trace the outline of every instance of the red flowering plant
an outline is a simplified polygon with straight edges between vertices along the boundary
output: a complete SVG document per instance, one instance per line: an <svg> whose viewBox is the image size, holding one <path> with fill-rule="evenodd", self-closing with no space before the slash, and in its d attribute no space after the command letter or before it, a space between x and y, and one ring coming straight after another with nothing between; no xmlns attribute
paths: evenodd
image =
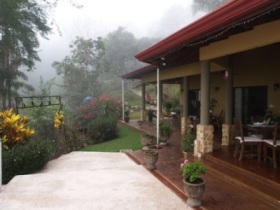
<svg viewBox="0 0 280 210"><path fill-rule="evenodd" d="M119 99L103 95L103 96L100 97L95 99L96 98L91 99L91 101L87 104L82 106L80 110L81 115L84 123L83 124L87 125L88 123L97 118L102 116L119 118L121 115L122 108L121 107L121 103Z"/></svg>

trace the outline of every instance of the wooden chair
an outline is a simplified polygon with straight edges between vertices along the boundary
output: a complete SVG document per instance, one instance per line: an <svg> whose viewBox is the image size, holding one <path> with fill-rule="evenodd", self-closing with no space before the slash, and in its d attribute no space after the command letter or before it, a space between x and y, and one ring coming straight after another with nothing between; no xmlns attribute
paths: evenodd
<svg viewBox="0 0 280 210"><path fill-rule="evenodd" d="M263 145L264 151L264 161L266 161L266 159L270 159L273 163L274 168L277 168L277 158L276 156L277 150L280 150L280 140L277 140L278 136L278 123L276 123L275 126L273 134L273 139L264 139L264 147ZM267 153L269 147L272 151L272 153L270 157Z"/></svg>
<svg viewBox="0 0 280 210"><path fill-rule="evenodd" d="M250 149L251 156L256 154L253 154L253 148L251 147L256 146L257 148L257 154L258 160L259 162L261 158L261 154L262 144L263 140L260 138L256 136L245 136L244 138L243 130L243 126L241 121L239 120L234 120L235 136L236 145L235 146L234 157L236 157L238 152L239 152L239 146L241 146L239 158L239 161L241 161L245 152L245 146L251 146Z"/></svg>

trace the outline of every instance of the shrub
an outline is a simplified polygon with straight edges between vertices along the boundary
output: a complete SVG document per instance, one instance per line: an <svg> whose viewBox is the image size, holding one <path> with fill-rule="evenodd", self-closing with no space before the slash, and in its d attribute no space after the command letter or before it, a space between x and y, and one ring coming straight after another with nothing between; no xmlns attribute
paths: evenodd
<svg viewBox="0 0 280 210"><path fill-rule="evenodd" d="M29 126L33 128L36 132L33 136L33 138L38 139L47 139L51 140L56 138L55 131L54 123L53 120L55 113L57 110L57 106L52 106L48 107L37 107L21 110L21 113L28 116L31 119L28 123Z"/></svg>
<svg viewBox="0 0 280 210"><path fill-rule="evenodd" d="M196 136L195 138L195 133L194 135L192 128L193 130L193 125L189 125L189 126L186 133L183 138L181 144L182 142L182 145L183 151L188 152L193 152L194 148L194 143Z"/></svg>
<svg viewBox="0 0 280 210"><path fill-rule="evenodd" d="M82 123L85 127L91 123L94 120L101 117L115 117L117 118L121 116L122 110L121 103L119 99L117 98L112 98L105 96L101 96L100 98L96 99L92 99L89 104L82 106L79 115L80 115L83 122Z"/></svg>
<svg viewBox="0 0 280 210"><path fill-rule="evenodd" d="M186 181L192 183L200 183L202 180L202 174L203 176L206 172L206 168L202 162L191 162L187 160L183 160L185 161L180 165L181 171L183 176L186 177Z"/></svg>
<svg viewBox="0 0 280 210"><path fill-rule="evenodd" d="M10 149L4 149L2 155L3 179L3 183L9 182L15 175L19 175L28 174L35 172L42 168L52 157L53 153L53 147L52 142L44 140L36 140L32 139L25 144L17 144Z"/></svg>
<svg viewBox="0 0 280 210"><path fill-rule="evenodd" d="M0 112L0 137L3 141L3 145L7 147L11 147L18 143L29 139L35 132L34 130L26 126L27 122L29 121L28 117L19 115L19 114L14 113L12 109L10 109L2 112Z"/></svg>
<svg viewBox="0 0 280 210"><path fill-rule="evenodd" d="M92 142L90 143L96 143L103 142L107 140L113 139L113 138L117 137L117 119L113 117L100 117L91 121L91 122L88 127L88 135L89 135Z"/></svg>

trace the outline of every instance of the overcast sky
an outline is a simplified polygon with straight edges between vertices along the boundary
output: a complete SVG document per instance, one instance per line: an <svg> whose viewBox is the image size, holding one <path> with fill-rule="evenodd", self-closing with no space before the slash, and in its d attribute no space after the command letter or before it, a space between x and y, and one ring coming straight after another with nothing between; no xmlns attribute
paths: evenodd
<svg viewBox="0 0 280 210"><path fill-rule="evenodd" d="M120 26L125 27L126 31L133 33L137 38L146 37L152 37L159 36L159 25L163 23L166 18L166 13L173 8L178 14L178 21L183 19L183 25L176 22L170 26L171 33L172 33L201 16L201 13L194 17L193 17L191 8L192 0L143 0L139 1L131 0L73 0L84 6L80 10L71 5L68 0L60 0L56 9L52 17L61 32L60 36L55 27L54 28L54 34L49 36L49 40L40 39L40 44L39 55L42 61L36 65L36 70L29 74L29 81L36 86L38 84L40 76L43 76L44 82L56 76L55 70L50 65L55 61L61 61L65 56L69 55L69 44L74 40L76 36L82 36L86 38L94 38L98 36L105 36L110 32L114 31Z"/></svg>

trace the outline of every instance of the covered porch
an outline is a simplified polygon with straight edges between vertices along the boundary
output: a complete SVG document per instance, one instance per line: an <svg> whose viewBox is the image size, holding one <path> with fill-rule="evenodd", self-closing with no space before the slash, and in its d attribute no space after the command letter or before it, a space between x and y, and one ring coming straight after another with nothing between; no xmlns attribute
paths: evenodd
<svg viewBox="0 0 280 210"><path fill-rule="evenodd" d="M234 148L231 146L221 146L221 138L215 135L214 142L214 148L212 153L203 156L201 160L203 161L207 168L205 179L207 183L205 193L202 200L202 205L199 209L206 209L210 210L223 209L256 209L257 206L259 210L274 209L279 209L280 205L278 201L280 200L280 169L274 169L272 165L268 162L258 162L257 159L250 159L246 158L241 162L236 158L233 157ZM181 139L180 128L176 119L173 124L174 128L168 146L159 148L159 159L156 165L158 169L151 172L180 197L185 201L187 198L183 191L182 178L180 171L180 165L183 160L183 155L181 147ZM145 167L142 151L134 151L127 154L137 163ZM142 125L142 131L150 130L151 124L155 130L156 123L150 124L147 122ZM128 125L140 130L136 120L131 120ZM198 159L192 156L188 159Z"/></svg>
<svg viewBox="0 0 280 210"><path fill-rule="evenodd" d="M279 87L280 67L278 56L280 52L280 21L280 3L274 0L262 1L252 1L235 0L166 38L135 56L139 60L150 64L150 65L122 76L125 79L140 79L142 83L142 90L145 90L145 83L156 82L160 85L166 81L180 81L181 89L181 133L184 133L189 122L189 103L191 99L190 91L197 91L200 104L196 134L196 143L194 155L212 153L214 146L214 141L215 128L211 122L210 105L211 96L216 98L219 104L215 114L223 113L221 120L222 145L229 146L234 143L233 119L240 119L244 123L248 123L252 116L264 116L269 107L273 107L275 114L279 114L280 107L279 92L275 87ZM145 113L145 105L143 101L143 113ZM159 91L159 98L163 92Z"/></svg>

